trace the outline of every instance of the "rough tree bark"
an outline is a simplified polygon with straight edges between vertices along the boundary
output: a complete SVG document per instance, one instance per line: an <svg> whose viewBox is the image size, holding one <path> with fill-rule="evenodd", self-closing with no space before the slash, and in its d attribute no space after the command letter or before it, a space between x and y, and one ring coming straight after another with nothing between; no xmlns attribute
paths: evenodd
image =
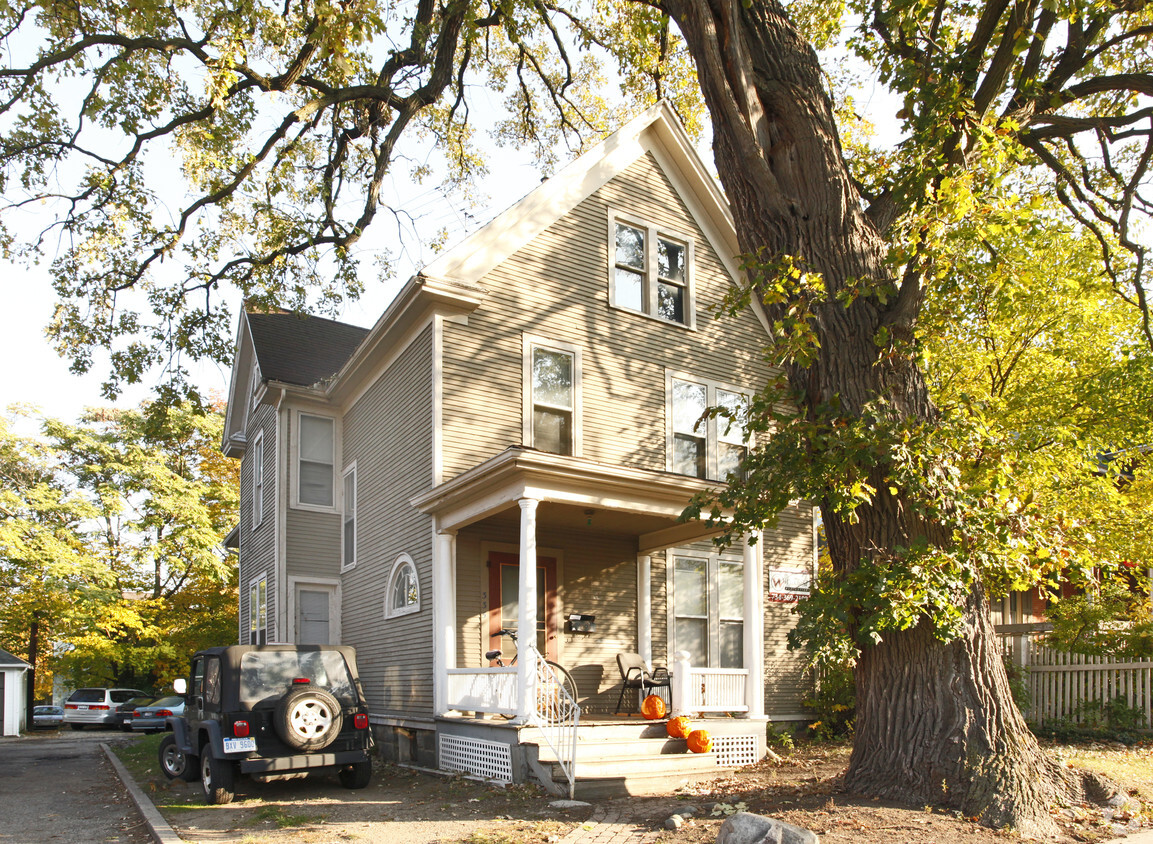
<svg viewBox="0 0 1153 844"><path fill-rule="evenodd" d="M882 355L873 339L880 327L908 337L921 301L916 279L907 280L887 307L865 296L846 309L832 295L854 279L891 284L883 233L869 215L845 165L832 110L815 53L773 0L665 0L659 6L677 22L692 54L712 121L716 165L731 205L742 252L795 256L822 275L831 303L817 308L818 359L811 367L785 366L792 387L804 393L807 412L836 395L844 414L857 417L868 402L882 398L897 418L932 421L936 414L920 371L909 357ZM1055 833L1049 807L1055 801L1104 796L1100 782L1085 783L1043 755L1014 704L992 630L983 591L978 587L967 597L962 638L941 645L926 622L864 650L855 672L858 702L855 743L845 786L867 795L948 806L996 827L1010 826L1028 835ZM887 483L873 483L880 491L872 503L857 510L859 522L853 525L821 506L833 565L844 572L918 536L940 545L946 539L933 527L906 519L901 490L890 496Z"/></svg>

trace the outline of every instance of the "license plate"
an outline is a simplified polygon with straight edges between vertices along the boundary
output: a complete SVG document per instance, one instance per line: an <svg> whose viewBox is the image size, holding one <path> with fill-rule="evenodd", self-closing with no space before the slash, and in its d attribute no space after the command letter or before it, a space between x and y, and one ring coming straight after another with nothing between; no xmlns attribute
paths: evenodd
<svg viewBox="0 0 1153 844"><path fill-rule="evenodd" d="M80 710L88 710L89 706L85 704L82 704L77 707Z"/></svg>
<svg viewBox="0 0 1153 844"><path fill-rule="evenodd" d="M236 752L256 752L256 743L254 738L225 738L223 741L224 751L229 753Z"/></svg>

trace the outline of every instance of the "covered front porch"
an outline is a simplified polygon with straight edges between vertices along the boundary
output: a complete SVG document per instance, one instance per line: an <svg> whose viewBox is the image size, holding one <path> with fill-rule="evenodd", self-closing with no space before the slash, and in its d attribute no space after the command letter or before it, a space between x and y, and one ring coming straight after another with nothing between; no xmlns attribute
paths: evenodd
<svg viewBox="0 0 1153 844"><path fill-rule="evenodd" d="M674 474L629 469L514 447L413 502L435 518L436 536L433 556L434 694L439 766L512 781L560 767L574 783L630 778L618 762L654 771L663 767L685 770L755 762L764 752L765 723L763 565L760 544L741 543L725 564L729 596L725 619L688 618L686 630L698 625L701 637L723 624L728 666L678 650L671 593L670 549L700 546L716 534L700 523L678 523L683 508L706 482ZM701 725L720 739L712 758L695 760L656 726L628 716L638 711L640 694L631 688L623 697L616 656L623 653L638 653L648 666L663 665L671 676L669 686L658 690L674 713L710 721ZM565 668L576 681L576 696L571 701L550 661ZM515 630L520 652L512 651L502 629ZM612 760L618 774L595 774ZM500 660L487 660L484 654L503 647ZM497 758L499 771L486 768Z"/></svg>

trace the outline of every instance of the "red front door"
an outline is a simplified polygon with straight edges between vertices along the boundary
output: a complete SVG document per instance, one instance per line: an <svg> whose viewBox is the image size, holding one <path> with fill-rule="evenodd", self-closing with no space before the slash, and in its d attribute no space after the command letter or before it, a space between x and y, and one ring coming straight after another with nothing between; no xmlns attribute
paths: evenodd
<svg viewBox="0 0 1153 844"><path fill-rule="evenodd" d="M489 602L489 619L490 649L501 649L505 664L512 658L514 651L513 644L497 634L501 628L517 629L519 618L519 554L504 552L489 552L490 577ZM556 587L556 558L537 556L537 627L536 648L549 659L557 660Z"/></svg>

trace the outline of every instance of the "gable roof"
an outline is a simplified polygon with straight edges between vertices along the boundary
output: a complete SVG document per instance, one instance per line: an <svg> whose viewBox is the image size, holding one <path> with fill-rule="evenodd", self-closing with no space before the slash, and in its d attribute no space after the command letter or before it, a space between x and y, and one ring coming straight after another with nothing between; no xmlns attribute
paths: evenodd
<svg viewBox="0 0 1153 844"><path fill-rule="evenodd" d="M731 212L716 180L708 172L682 124L669 103L662 99L560 170L519 201L425 266L418 275L473 284L572 209L646 154L651 154L683 201L734 281L741 277L738 255L740 251ZM762 311L754 308L767 330Z"/></svg>
<svg viewBox="0 0 1153 844"><path fill-rule="evenodd" d="M262 379L303 386L308 386L332 377L341 369L368 333L368 329L324 318L287 312L266 313L248 312L246 316Z"/></svg>
<svg viewBox="0 0 1153 844"><path fill-rule="evenodd" d="M14 667L27 669L31 667L28 663L23 660L4 650L0 649L0 668L7 668Z"/></svg>

